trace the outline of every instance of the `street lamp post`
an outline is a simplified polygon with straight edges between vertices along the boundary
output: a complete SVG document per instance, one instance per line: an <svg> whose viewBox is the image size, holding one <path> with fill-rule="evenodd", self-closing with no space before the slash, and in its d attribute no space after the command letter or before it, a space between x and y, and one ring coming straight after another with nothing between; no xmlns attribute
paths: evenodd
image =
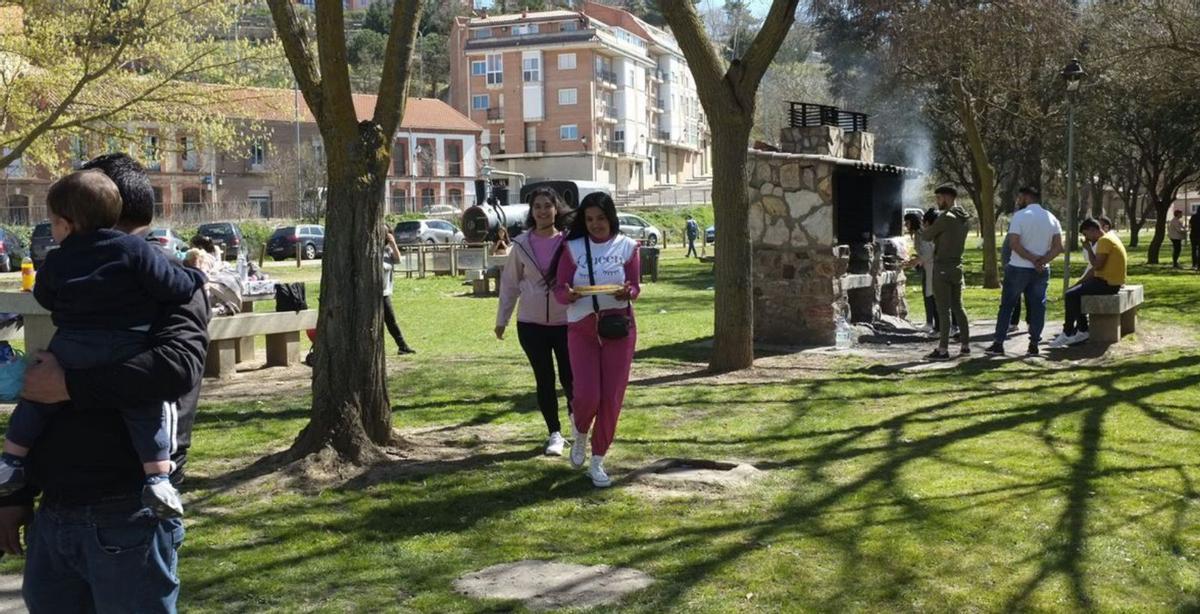
<svg viewBox="0 0 1200 614"><path fill-rule="evenodd" d="M1078 59L1072 59L1061 73L1066 85L1068 119L1067 117L1068 155L1067 163L1068 169L1067 200L1067 236L1068 240L1064 250L1064 295L1069 288L1071 279L1070 258L1075 245L1074 238L1076 234L1075 226L1076 222L1075 186L1076 180L1074 157L1075 142L1074 137L1074 103L1082 80L1086 74L1083 69Z"/></svg>

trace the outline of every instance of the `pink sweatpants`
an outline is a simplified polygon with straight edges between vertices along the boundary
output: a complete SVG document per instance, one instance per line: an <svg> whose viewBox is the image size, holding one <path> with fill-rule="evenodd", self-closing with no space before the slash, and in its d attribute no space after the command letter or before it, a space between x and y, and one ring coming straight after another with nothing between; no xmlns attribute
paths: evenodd
<svg viewBox="0 0 1200 614"><path fill-rule="evenodd" d="M577 429L581 432L591 432L592 453L604 456L613 440L628 381L636 343L636 326L631 326L629 336L620 340L600 339L596 331L596 315L592 314L580 322L572 323L568 325L568 348L574 382L573 417Z"/></svg>

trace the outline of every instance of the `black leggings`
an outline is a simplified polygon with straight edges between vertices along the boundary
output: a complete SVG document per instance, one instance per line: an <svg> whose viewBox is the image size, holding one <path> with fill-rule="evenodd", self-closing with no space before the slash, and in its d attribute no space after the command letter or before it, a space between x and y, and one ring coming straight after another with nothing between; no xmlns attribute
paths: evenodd
<svg viewBox="0 0 1200 614"><path fill-rule="evenodd" d="M1179 260L1182 250L1182 240L1171 239L1172 247L1172 258L1173 266L1178 267L1179 265Z"/></svg>
<svg viewBox="0 0 1200 614"><path fill-rule="evenodd" d="M558 401L554 367L557 360L559 378L567 399L568 417L571 413L572 389L572 374L569 360L567 340L567 325L549 326L521 322L517 322L518 341L526 354L535 375L538 405L546 424L549 433L561 432L561 426L558 415Z"/></svg>
<svg viewBox="0 0 1200 614"><path fill-rule="evenodd" d="M384 315L384 322L387 329L400 350L409 348L398 325L390 297L383 297Z"/></svg>

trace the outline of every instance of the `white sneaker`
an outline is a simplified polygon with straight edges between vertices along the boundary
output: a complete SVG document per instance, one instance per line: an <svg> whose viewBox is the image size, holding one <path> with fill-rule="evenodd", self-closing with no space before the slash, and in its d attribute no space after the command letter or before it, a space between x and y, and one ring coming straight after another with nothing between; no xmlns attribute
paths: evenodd
<svg viewBox="0 0 1200 614"><path fill-rule="evenodd" d="M588 475L591 479L594 485L598 488L606 488L611 486L611 479L605 471L603 467L604 456L592 455L590 467L588 471Z"/></svg>
<svg viewBox="0 0 1200 614"><path fill-rule="evenodd" d="M1079 331L1069 339L1068 344L1071 345L1082 343L1088 340L1090 336L1087 331Z"/></svg>
<svg viewBox="0 0 1200 614"><path fill-rule="evenodd" d="M573 423L572 426L573 440L570 455L570 461L573 467L578 468L583 466L586 459L587 433L579 432Z"/></svg>
<svg viewBox="0 0 1200 614"><path fill-rule="evenodd" d="M550 435L550 436L545 449L545 455L550 456L561 456L565 447L566 441L562 436L561 433L556 431Z"/></svg>
<svg viewBox="0 0 1200 614"><path fill-rule="evenodd" d="M1069 336L1064 333L1059 333L1048 345L1048 347L1054 349L1062 348L1068 345L1073 337L1073 335Z"/></svg>

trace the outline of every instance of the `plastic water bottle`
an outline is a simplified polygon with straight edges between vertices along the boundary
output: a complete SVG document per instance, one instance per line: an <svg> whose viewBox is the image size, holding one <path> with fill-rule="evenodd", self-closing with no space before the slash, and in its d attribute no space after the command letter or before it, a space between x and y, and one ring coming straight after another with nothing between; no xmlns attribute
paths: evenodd
<svg viewBox="0 0 1200 614"><path fill-rule="evenodd" d="M22 259L21 266L21 290L24 292L31 292L34 286L35 274L33 261L27 256Z"/></svg>
<svg viewBox="0 0 1200 614"><path fill-rule="evenodd" d="M835 347L839 349L846 349L850 347L852 342L852 330L844 318L839 316L835 322Z"/></svg>

